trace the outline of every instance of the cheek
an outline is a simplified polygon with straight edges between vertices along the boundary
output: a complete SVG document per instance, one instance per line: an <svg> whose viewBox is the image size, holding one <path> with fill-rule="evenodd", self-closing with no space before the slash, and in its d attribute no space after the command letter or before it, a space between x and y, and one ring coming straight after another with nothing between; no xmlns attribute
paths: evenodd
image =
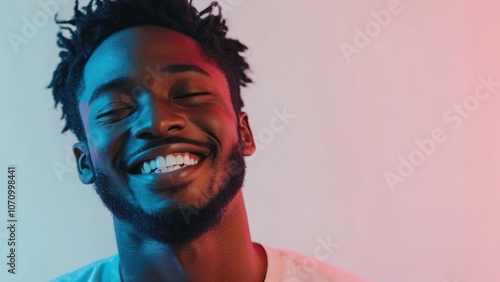
<svg viewBox="0 0 500 282"><path fill-rule="evenodd" d="M197 109L196 113L192 113L190 120L202 130L212 135L220 141L223 146L228 146L237 141L237 131L236 116L232 108L227 111L226 106L218 105L211 105L213 106L200 109Z"/></svg>
<svg viewBox="0 0 500 282"><path fill-rule="evenodd" d="M104 126L94 123L89 117L89 108L81 106L80 109L83 123L87 138L90 153L94 168L100 169L102 171L108 171L109 176L109 169L113 167L114 158L122 147L120 136L123 136L125 128L117 123Z"/></svg>
<svg viewBox="0 0 500 282"><path fill-rule="evenodd" d="M117 153L120 146L118 143L118 138L114 137L106 132L95 130L88 136L88 141L90 153L95 167L105 171L105 170L109 169L108 167L113 165L114 157Z"/></svg>

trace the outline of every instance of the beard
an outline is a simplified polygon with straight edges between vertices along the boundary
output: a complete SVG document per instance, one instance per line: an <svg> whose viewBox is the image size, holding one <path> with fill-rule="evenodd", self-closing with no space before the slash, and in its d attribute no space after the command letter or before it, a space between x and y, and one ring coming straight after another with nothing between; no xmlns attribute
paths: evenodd
<svg viewBox="0 0 500 282"><path fill-rule="evenodd" d="M188 206L174 200L167 209L152 213L148 213L138 204L129 200L121 193L124 189L113 183L109 176L103 173L99 169L95 168L95 175L94 188L104 204L114 217L130 225L139 232L157 241L169 244L179 244L191 242L202 234L210 230L218 224L225 212L227 207L240 190L243 184L246 168L243 152L243 144L241 140L233 145L229 155L225 161L222 181L217 181L214 175L221 172L216 170L214 162L212 162L212 176L207 186L203 188L207 191L218 191L202 207ZM210 155L215 159L216 154ZM127 191L133 191L128 187Z"/></svg>

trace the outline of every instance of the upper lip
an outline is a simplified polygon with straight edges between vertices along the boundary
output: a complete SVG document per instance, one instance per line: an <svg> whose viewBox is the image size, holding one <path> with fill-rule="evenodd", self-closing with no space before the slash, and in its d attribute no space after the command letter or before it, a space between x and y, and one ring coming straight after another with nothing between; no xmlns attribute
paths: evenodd
<svg viewBox="0 0 500 282"><path fill-rule="evenodd" d="M171 143L171 144L155 147L142 152L132 157L127 164L127 170L129 173L140 166L143 162L151 160L159 156L163 156L164 157L170 154L183 153L189 153L198 155L200 158L204 158L208 156L210 152L209 148L187 143Z"/></svg>

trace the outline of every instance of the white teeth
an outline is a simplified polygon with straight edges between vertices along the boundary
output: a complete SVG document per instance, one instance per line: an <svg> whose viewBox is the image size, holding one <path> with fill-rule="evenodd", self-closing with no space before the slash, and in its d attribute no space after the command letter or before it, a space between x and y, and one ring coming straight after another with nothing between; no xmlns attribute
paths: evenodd
<svg viewBox="0 0 500 282"><path fill-rule="evenodd" d="M175 165L177 163L176 161L176 157L173 156L175 155L167 155L166 160L166 164L167 168L169 166Z"/></svg>
<svg viewBox="0 0 500 282"><path fill-rule="evenodd" d="M177 170L181 168L180 165L175 165L172 167L167 168L168 173L169 172Z"/></svg>
<svg viewBox="0 0 500 282"><path fill-rule="evenodd" d="M158 169L157 168L157 164L156 160L152 160L149 162L152 170Z"/></svg>
<svg viewBox="0 0 500 282"><path fill-rule="evenodd" d="M183 155L177 155L176 157L176 161L177 165L180 165L184 163L184 159Z"/></svg>
<svg viewBox="0 0 500 282"><path fill-rule="evenodd" d="M149 163L150 162L144 162L143 167L144 172L142 172L148 174L150 173L152 169Z"/></svg>
<svg viewBox="0 0 500 282"><path fill-rule="evenodd" d="M144 162L141 168L141 174L161 173L174 171L187 166L194 165L198 163L199 159L196 155L192 155L188 153L184 153L180 154L179 153L175 154L170 154L165 157L161 156L149 161Z"/></svg>
<svg viewBox="0 0 500 282"><path fill-rule="evenodd" d="M183 158L183 163L186 165L191 165L191 160L189 155L185 154Z"/></svg>
<svg viewBox="0 0 500 282"><path fill-rule="evenodd" d="M157 166L159 169L165 167L166 167L166 162L164 157L160 156L159 156L156 158Z"/></svg>

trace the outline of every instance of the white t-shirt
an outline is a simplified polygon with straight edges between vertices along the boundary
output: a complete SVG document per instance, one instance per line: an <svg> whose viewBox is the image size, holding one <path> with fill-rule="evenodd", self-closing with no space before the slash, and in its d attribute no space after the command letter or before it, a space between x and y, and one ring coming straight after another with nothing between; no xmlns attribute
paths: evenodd
<svg viewBox="0 0 500 282"><path fill-rule="evenodd" d="M277 249L263 245L261 245L266 252L268 265L264 282L313 282L320 281L343 282L367 282L369 281L349 273L337 267L322 262L313 258L287 251ZM51 281L52 282L120 282L119 263L119 258L117 254L113 256L97 261Z"/></svg>

